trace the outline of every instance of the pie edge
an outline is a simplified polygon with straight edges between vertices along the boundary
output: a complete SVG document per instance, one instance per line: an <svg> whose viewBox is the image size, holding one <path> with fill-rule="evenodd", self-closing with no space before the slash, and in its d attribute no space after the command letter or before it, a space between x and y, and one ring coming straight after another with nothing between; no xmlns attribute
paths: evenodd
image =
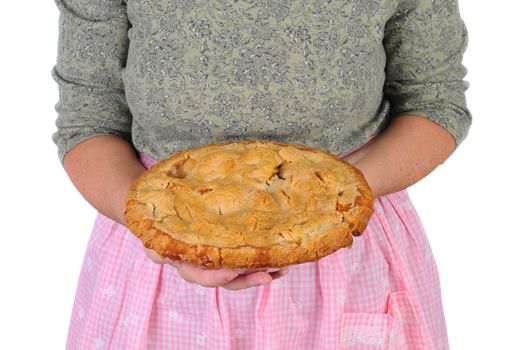
<svg viewBox="0 0 527 350"><path fill-rule="evenodd" d="M148 169L154 171L184 152L190 152L195 148L217 147L235 143L247 144L256 143L270 143L285 147L295 147L301 150L316 152L322 152L347 165L359 177L358 190L360 194L358 205L351 208L357 213L348 218L348 225L339 230L332 230L329 235L323 235L324 239L319 235L300 246L295 244L273 246L268 248L249 247L237 248L220 248L207 245L192 245L176 240L166 233L154 227L154 220L143 220L130 222L128 207L131 201L135 201L134 194L145 178L141 176L136 179L130 187L125 200L125 218L129 230L142 241L145 247L153 250L162 257L174 260L183 260L189 263L212 269L224 267L231 268L278 268L290 265L316 261L344 247L352 248L353 236L359 236L364 232L373 213L373 203L372 192L362 172L347 161L327 151L313 148L308 146L269 140L248 140L211 143L207 145L181 150L166 158L159 161Z"/></svg>

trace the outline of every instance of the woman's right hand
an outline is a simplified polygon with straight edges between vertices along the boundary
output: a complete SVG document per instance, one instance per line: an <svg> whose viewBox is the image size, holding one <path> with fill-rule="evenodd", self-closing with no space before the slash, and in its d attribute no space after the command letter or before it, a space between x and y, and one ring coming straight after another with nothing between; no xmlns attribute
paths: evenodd
<svg viewBox="0 0 527 350"><path fill-rule="evenodd" d="M174 261L168 258L162 258L153 249L144 248L146 255L154 262L160 264L169 264L177 269L180 276L187 282L198 284L205 287L222 287L231 290L239 290L270 283L273 280L285 276L288 271L287 267L279 270L271 272L261 271L255 271L246 273L245 269L234 270L226 268L222 268L213 270L197 266L181 261Z"/></svg>

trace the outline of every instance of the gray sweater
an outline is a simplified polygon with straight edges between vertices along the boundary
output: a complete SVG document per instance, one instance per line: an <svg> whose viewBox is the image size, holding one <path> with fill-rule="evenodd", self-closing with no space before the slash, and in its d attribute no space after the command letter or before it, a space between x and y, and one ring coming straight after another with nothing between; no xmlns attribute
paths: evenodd
<svg viewBox="0 0 527 350"><path fill-rule="evenodd" d="M52 140L57 145L60 161L73 146L86 139L100 135L115 135L131 142L137 150L157 160L164 158L179 150L217 142L251 139L263 139L302 144L339 154L355 149L383 130L393 116L404 114L417 114L428 118L448 130L459 144L466 137L472 117L466 106L465 93L468 85L463 79L467 72L461 60L467 45L467 31L459 13L457 0L287 0L277 1L247 0L243 1L205 0L55 0L60 11L57 61L50 72L59 89L59 100L54 107L58 115Z"/></svg>

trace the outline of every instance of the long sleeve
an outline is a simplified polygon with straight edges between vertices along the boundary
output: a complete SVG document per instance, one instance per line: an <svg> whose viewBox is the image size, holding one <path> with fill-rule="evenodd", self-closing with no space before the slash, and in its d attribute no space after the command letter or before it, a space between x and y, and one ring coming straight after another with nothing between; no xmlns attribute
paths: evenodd
<svg viewBox="0 0 527 350"><path fill-rule="evenodd" d="M457 0L401 0L398 9L386 24L384 42L386 57L386 70L385 93L391 105L391 117L402 114L415 114L423 116L435 122L447 130L454 137L457 147L465 139L472 121L472 116L466 105L465 92L469 85L463 79L466 74L466 69L462 64L462 57L468 43L467 29L460 16Z"/></svg>
<svg viewBox="0 0 527 350"><path fill-rule="evenodd" d="M57 145L59 158L62 163L66 153L74 146L84 140L99 135L115 135L131 142L131 123L132 117L126 102L121 74L126 62L129 42L128 35L129 24L125 0L106 0L92 1L70 0L54 0L60 12L57 61L50 72L59 89L59 100L54 107L58 115L55 124L57 128L52 137L53 142Z"/></svg>

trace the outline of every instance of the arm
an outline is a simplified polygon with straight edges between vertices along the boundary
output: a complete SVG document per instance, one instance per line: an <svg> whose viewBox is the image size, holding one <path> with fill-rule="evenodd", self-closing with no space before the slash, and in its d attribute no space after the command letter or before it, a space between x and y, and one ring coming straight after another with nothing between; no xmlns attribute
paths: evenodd
<svg viewBox="0 0 527 350"><path fill-rule="evenodd" d="M65 156L63 166L74 185L84 198L99 212L119 223L126 226L124 215L126 194L133 181L145 171L143 165L139 162L131 145L120 138L112 136L101 136L88 139L74 146Z"/></svg>
<svg viewBox="0 0 527 350"><path fill-rule="evenodd" d="M58 46L56 63L51 72L52 77L58 85L59 99L55 106L58 116L56 120L56 132L51 136L57 147L59 159L63 162L65 154L74 146L90 138L105 135L113 135L131 143L131 131L132 117L125 98L123 79L121 74L126 62L129 44L128 33L129 26L126 3L120 0L97 2L90 2L75 0L55 0L60 13Z"/></svg>
<svg viewBox="0 0 527 350"><path fill-rule="evenodd" d="M467 135L471 122L471 113L467 110L464 92L469 86L463 79L467 72L462 63L462 58L468 42L467 30L460 16L456 1L439 0L435 1L415 1L401 0L398 9L386 24L385 29L384 45L386 54L386 79L384 89L385 94L390 103L390 124L383 132L364 148L347 158L353 164L362 170L376 197L401 190L417 182L446 160Z"/></svg>
<svg viewBox="0 0 527 350"><path fill-rule="evenodd" d="M374 198L402 190L414 184L427 175L450 156L455 150L455 140L446 130L435 123L421 116L415 115L401 115L393 120L387 129L370 143L359 151L345 159L362 171L372 190Z"/></svg>
<svg viewBox="0 0 527 350"><path fill-rule="evenodd" d="M127 35L129 24L126 13L125 1L90 2L75 0L55 0L60 11L57 65L52 68L52 76L59 86L59 100L55 107L59 115L56 121L57 130L52 138L58 148L58 155L69 177L82 196L98 211L124 226L125 197L131 184L145 169L137 158L130 138L132 117L126 102L121 72L125 65L129 43ZM180 275L189 282L211 287L220 285L229 289L242 289L269 282L284 275L284 271L250 273L241 275L229 269L203 270L186 263L176 263L159 257L153 251L145 249L147 256L156 263L169 263L176 267Z"/></svg>
<svg viewBox="0 0 527 350"><path fill-rule="evenodd" d="M129 42L127 34L130 25L126 13L126 5L120 0L101 3L88 3L76 0L57 0L56 4L60 12L58 46L56 63L51 72L53 78L59 87L59 100L55 107L58 114L56 121L57 129L52 138L57 147L59 158L73 183L86 200L98 211L123 225L123 205L117 202L124 200L126 188L134 177L138 176L144 169L136 158L131 145L131 125L132 117L126 102L121 72L125 65Z"/></svg>

